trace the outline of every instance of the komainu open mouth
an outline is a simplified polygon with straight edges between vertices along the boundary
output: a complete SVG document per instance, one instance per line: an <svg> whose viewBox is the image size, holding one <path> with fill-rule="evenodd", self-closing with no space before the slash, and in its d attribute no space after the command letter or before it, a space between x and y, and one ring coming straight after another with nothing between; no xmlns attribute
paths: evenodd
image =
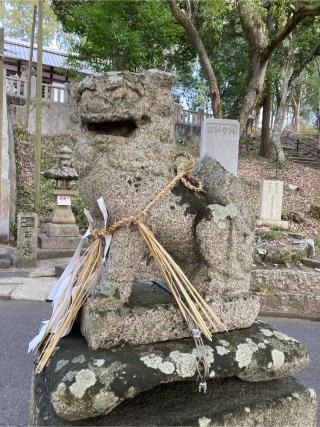
<svg viewBox="0 0 320 427"><path fill-rule="evenodd" d="M119 120L117 121L113 121L93 122L87 123L87 129L90 131L101 134L118 136L125 137L131 137L138 125L132 120Z"/></svg>

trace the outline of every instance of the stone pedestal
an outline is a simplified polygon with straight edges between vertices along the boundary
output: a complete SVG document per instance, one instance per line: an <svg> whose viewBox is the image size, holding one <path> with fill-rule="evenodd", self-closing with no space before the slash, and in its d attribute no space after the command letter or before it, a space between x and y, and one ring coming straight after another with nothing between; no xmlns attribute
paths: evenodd
<svg viewBox="0 0 320 427"><path fill-rule="evenodd" d="M253 326L244 330L214 335L212 343L206 342L206 349L210 366L210 379L207 394L199 393L194 377L196 372L196 355L192 339L156 343L145 346L138 346L99 351L90 350L84 339L76 335L63 338L49 365L42 374L36 375L33 387L29 425L34 426L105 425L124 426L184 426L257 425L265 425L316 426L316 392L306 388L291 378L285 378L303 369L308 362L308 354L305 348L292 338L262 322L256 322Z"/></svg>

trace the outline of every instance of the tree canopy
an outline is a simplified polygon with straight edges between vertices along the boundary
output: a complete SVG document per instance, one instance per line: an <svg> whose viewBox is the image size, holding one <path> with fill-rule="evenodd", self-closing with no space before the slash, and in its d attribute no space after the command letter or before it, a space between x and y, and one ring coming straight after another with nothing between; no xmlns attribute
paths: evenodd
<svg viewBox="0 0 320 427"><path fill-rule="evenodd" d="M116 0L76 0L72 1L58 0L52 0L52 8L61 22L65 31L77 35L72 45L72 50L76 53L79 60L86 61L98 71L119 70L137 71L149 68L156 68L165 69L170 67L171 59L174 55L179 38L184 34L181 27L175 23L166 4L160 0L140 1L124 0L120 1Z"/></svg>

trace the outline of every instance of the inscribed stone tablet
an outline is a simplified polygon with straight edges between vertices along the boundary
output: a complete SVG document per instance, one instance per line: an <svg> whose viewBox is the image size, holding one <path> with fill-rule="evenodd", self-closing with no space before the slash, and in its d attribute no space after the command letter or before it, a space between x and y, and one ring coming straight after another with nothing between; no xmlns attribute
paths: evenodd
<svg viewBox="0 0 320 427"><path fill-rule="evenodd" d="M281 219L282 208L283 188L283 182L281 181L263 180L261 186L260 198L259 213L259 219L265 219L275 221L280 221Z"/></svg>
<svg viewBox="0 0 320 427"><path fill-rule="evenodd" d="M216 160L229 172L237 176L239 141L239 122L235 120L217 119L208 118L204 120L201 131L200 157L202 158L208 156Z"/></svg>
<svg viewBox="0 0 320 427"><path fill-rule="evenodd" d="M36 213L28 213L20 212L18 215L17 242L17 267L33 267L37 265L37 241L38 221L38 217Z"/></svg>

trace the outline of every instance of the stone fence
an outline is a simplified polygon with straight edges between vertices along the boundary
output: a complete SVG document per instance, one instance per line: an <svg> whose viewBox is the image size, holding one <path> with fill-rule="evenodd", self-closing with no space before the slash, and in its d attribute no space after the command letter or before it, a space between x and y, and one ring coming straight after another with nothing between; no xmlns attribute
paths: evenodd
<svg viewBox="0 0 320 427"><path fill-rule="evenodd" d="M69 97L67 89L68 82L61 86L42 83L42 98L45 100L54 102L59 103L69 103ZM27 92L27 80L18 76L6 76L6 86L7 94L16 96L26 98ZM36 77L32 75L31 80L31 99L34 99L36 96Z"/></svg>
<svg viewBox="0 0 320 427"><path fill-rule="evenodd" d="M176 104L175 112L176 118L176 140L183 144L187 143L200 144L201 130L201 125L205 117L206 118L211 118L214 116L212 114L205 112L202 108L196 111L184 109L182 106Z"/></svg>

